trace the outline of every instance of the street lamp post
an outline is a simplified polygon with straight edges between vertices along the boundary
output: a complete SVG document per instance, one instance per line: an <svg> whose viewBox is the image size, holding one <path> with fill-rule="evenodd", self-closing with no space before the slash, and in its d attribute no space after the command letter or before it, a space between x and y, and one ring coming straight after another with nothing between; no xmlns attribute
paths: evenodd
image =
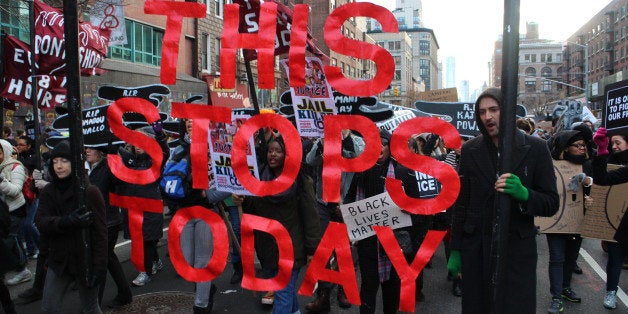
<svg viewBox="0 0 628 314"><path fill-rule="evenodd" d="M588 45L584 44L585 45L581 44L567 41L568 44L570 44L578 46L584 49L585 66L584 67L584 76L585 74L584 81L585 87L584 89L586 102L588 103L589 95L589 91L588 93L589 87L589 83L588 81L589 75L588 71L589 63L588 49Z"/></svg>

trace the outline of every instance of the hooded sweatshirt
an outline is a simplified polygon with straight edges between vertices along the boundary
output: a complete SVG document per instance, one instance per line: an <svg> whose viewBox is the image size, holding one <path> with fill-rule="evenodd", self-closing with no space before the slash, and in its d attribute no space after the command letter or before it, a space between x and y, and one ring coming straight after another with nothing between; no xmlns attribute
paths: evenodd
<svg viewBox="0 0 628 314"><path fill-rule="evenodd" d="M25 199L22 193L22 188L27 178L26 170L22 164L12 157L13 149L12 145L5 140L0 140L0 145L4 154L4 158L0 164L0 176L2 180L0 183L0 199L8 205L10 213L25 205Z"/></svg>

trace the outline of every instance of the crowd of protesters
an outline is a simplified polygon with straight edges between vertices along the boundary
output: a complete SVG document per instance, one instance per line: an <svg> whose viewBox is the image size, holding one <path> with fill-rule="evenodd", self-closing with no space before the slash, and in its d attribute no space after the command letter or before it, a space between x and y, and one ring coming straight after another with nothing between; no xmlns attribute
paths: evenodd
<svg viewBox="0 0 628 314"><path fill-rule="evenodd" d="M296 180L286 191L270 196L246 196L217 191L191 189L191 172L182 179L190 188L185 198L172 199L157 182L143 185L127 183L115 177L108 166L107 155L117 154L127 168L139 170L151 168L153 160L143 149L129 145L86 147L86 207L82 206L75 192L78 182L71 165L70 145L66 140L46 145L47 132L39 143L24 135L13 137L5 126L0 146L0 205L6 207L10 220L0 231L3 238L14 240L22 256L5 240L0 247L0 300L5 313L15 313L14 299L23 304L41 300L41 312L58 313L67 291L73 286L78 289L82 312L99 314L104 306L117 310L133 302L133 287L146 286L164 266L165 256L159 256L157 245L163 237L164 216L173 216L181 208L195 206L221 214L232 233L230 259L233 271L229 283L236 286L242 280L243 270L239 248L241 215L245 213L277 221L288 230L294 250L294 263L287 286L277 291L266 291L258 296L261 303L272 306L273 313L299 313L297 280L302 269L307 266L330 222L343 222L340 206L386 192L385 178L400 179L406 195L416 198L435 197L422 194L419 188L419 174L397 162L390 154L391 133L380 130L381 153L373 166L361 173L343 173L340 179L340 203L325 202L322 198L323 139L303 139L303 162ZM595 129L588 120L565 128L557 118L539 121L523 118L516 121L514 169L510 174L499 171L501 90L492 88L482 93L475 104L475 115L481 134L473 138L462 137L462 149L448 149L439 134L415 133L407 145L411 151L449 165L459 173L461 184L460 196L452 207L434 216L411 215L412 226L393 230L408 262L412 262L429 229L446 231L444 243L448 272L441 277L452 282L451 294L461 298L464 313L491 312L496 306L489 302L490 256L495 200L506 197L511 206L504 285L496 302L511 312L534 313L536 305L537 256L535 216L553 216L558 209L559 197L552 162L561 159L582 169L564 188L583 195L583 212L596 201L589 195L592 184L611 185L627 182L626 167L607 171L606 164L628 164L628 133L608 137L604 128ZM396 313L399 309L401 280L377 237L372 236L353 243L360 284L360 313ZM563 302L582 302L571 281L572 273L578 273L577 259L582 239L579 234L546 233L549 255L548 277L550 284L548 313L564 312ZM125 274L114 248L122 231L123 238L130 239L128 209L110 205L109 192L164 201L169 213L144 212L142 228L143 268L136 274ZM185 262L196 268L204 267L214 252L211 228L202 219L194 218L183 227L180 242ZM286 147L282 134L266 127L256 141L260 181L272 181L282 174L286 158ZM619 276L628 251L628 218L624 217L615 236L616 242L603 242L608 253L606 293L603 298L603 307L615 309ZM160 121L136 130L156 140L163 154L162 172L168 162L190 161L192 122L184 119L180 138L169 143ZM255 232L255 251L260 263L259 277L272 278L279 272L279 255L276 239L268 234ZM319 280L315 296L302 308L311 313L329 312L332 290L340 308L352 308L342 287ZM219 287L210 281L195 283L195 299L189 308L195 313L210 313ZM349 130L342 130L342 156L349 159L358 156L365 150L365 139ZM112 300L103 300L107 272L111 275L118 291ZM12 300L7 287L33 280L32 286ZM422 271L416 280L416 302L425 301L425 285ZM22 190L29 177L35 198L27 201ZM25 266L28 259L37 259L35 275ZM377 293L381 293L383 309L376 309ZM338 269L333 256L326 265L331 269ZM88 233L89 249L81 248Z"/></svg>

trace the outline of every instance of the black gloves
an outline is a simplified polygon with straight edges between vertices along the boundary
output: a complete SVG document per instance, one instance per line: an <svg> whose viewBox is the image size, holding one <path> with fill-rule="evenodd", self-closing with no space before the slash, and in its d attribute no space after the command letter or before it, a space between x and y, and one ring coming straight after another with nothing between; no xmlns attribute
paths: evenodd
<svg viewBox="0 0 628 314"><path fill-rule="evenodd" d="M316 144L316 155L319 156L323 154L323 139L320 139Z"/></svg>
<svg viewBox="0 0 628 314"><path fill-rule="evenodd" d="M93 213L85 208L80 208L72 212L63 216L60 220L58 224L59 228L63 229L78 228L84 228L88 227L91 223L93 218Z"/></svg>
<svg viewBox="0 0 628 314"><path fill-rule="evenodd" d="M355 152L354 145L353 141L350 135L349 135L343 139L342 142L342 149L347 151L350 152Z"/></svg>

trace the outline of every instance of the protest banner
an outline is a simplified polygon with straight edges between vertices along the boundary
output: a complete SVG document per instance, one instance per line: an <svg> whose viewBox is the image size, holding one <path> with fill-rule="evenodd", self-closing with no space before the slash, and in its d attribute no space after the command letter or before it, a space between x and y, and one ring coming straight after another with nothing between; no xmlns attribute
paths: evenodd
<svg viewBox="0 0 628 314"><path fill-rule="evenodd" d="M127 44L126 28L124 14L124 8L121 0L98 0L94 5L91 11L90 18L90 22L97 27L109 29L111 33L109 42L109 46L115 46Z"/></svg>
<svg viewBox="0 0 628 314"><path fill-rule="evenodd" d="M604 116L603 123L610 135L611 134L615 134L616 132L626 130L628 127L628 80L624 80L619 82L608 84L605 88L606 91L605 96L606 100L603 112Z"/></svg>
<svg viewBox="0 0 628 314"><path fill-rule="evenodd" d="M574 164L564 160L554 160L554 170L557 180L557 190L559 194L560 200L558 212L553 217L535 217L535 225L539 226L541 233L580 233L580 229L584 218L584 210L582 186L580 184L578 191L570 191L569 186L571 178L575 175L582 172L582 165Z"/></svg>
<svg viewBox="0 0 628 314"><path fill-rule="evenodd" d="M470 103L454 102L456 103L440 102L415 101L414 106L423 116L431 116L440 118L452 124L457 129L461 136L472 137L479 135L479 129L475 118L474 109L474 104ZM517 105L516 113L517 117L525 117L527 113L526 108L521 105Z"/></svg>
<svg viewBox="0 0 628 314"><path fill-rule="evenodd" d="M382 226L394 229L410 226L412 225L411 216L402 211L392 200L387 192L352 203L340 205L344 223L346 224L348 234L351 241L355 241L367 238L376 234L372 226Z"/></svg>
<svg viewBox="0 0 628 314"><path fill-rule="evenodd" d="M229 192L242 195L252 195L238 180L233 170L231 157L234 137L239 129L254 113L254 109L232 109L232 123L228 124L210 122L209 143L211 158L211 171L213 171L213 177L215 184L217 190ZM257 159L255 149L254 137L250 137L248 141L246 149L246 157L247 163L252 174L259 179Z"/></svg>
<svg viewBox="0 0 628 314"><path fill-rule="evenodd" d="M323 72L323 64L320 59L307 57L306 58L305 85L301 87L291 87L290 89L295 116L296 123L299 134L304 137L324 137L323 126L323 115L332 114L336 114L336 108L331 88ZM286 59L281 61L286 71L289 76L289 68Z"/></svg>
<svg viewBox="0 0 628 314"><path fill-rule="evenodd" d="M609 241L615 241L613 238L623 217L628 210L628 203L626 197L628 194L628 183L609 186L600 186L595 184L592 186L590 196L593 200L593 206L587 209L582 226L581 231L582 236L586 237L599 239ZM608 164L608 171L619 168L621 166Z"/></svg>

